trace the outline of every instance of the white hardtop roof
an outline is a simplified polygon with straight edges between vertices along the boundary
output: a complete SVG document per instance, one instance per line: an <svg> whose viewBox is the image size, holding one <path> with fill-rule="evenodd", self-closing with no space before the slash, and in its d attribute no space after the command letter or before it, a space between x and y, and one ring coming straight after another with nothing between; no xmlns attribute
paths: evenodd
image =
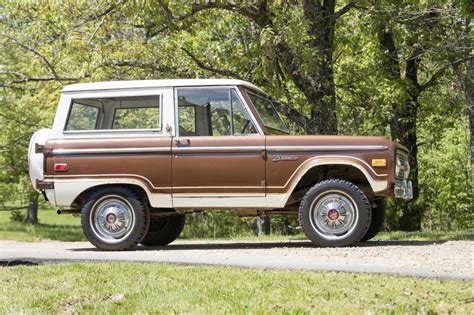
<svg viewBox="0 0 474 315"><path fill-rule="evenodd" d="M183 87L206 86L230 86L241 85L264 93L261 89L250 83L242 80L228 79L168 79L164 80L142 80L120 81L94 82L73 84L65 86L62 91L65 92L93 91L102 90L128 89L141 88L172 87Z"/></svg>

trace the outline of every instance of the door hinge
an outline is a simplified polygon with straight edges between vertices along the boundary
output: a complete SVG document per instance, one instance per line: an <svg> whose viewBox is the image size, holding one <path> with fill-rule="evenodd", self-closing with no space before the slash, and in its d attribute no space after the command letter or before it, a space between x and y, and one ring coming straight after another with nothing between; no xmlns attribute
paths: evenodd
<svg viewBox="0 0 474 315"><path fill-rule="evenodd" d="M43 145L41 145L37 143L35 143L35 153L44 153L45 146Z"/></svg>

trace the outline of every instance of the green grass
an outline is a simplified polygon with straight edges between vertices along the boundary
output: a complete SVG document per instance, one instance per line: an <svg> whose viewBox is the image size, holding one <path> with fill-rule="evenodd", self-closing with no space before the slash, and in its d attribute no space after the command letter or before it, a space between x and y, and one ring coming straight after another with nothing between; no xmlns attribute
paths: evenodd
<svg viewBox="0 0 474 315"><path fill-rule="evenodd" d="M4 211L0 211L0 239L4 240L35 241L48 240L71 241L85 241L86 239L80 225L80 219L78 215L57 215L56 211L52 210L39 210L39 224L34 225L10 222L10 212ZM406 232L397 231L395 232L381 232L373 240L383 240L402 241L406 240L429 241L470 240L474 240L474 230L465 230L461 231ZM306 236L303 233L291 236L273 235L264 236L259 238L250 234L232 237L233 240L307 240ZM187 234L185 229L184 235Z"/></svg>
<svg viewBox="0 0 474 315"><path fill-rule="evenodd" d="M83 313L184 313L203 314L227 313L282 314L297 313L364 314L377 313L400 314L413 313L432 314L437 313L474 314L473 281L420 279L389 276L340 273L317 273L311 272L255 270L234 268L177 266L158 264L120 263L82 263L32 266L5 267L0 269L0 313L36 313L40 312Z"/></svg>
<svg viewBox="0 0 474 315"><path fill-rule="evenodd" d="M86 239L81 228L79 215L58 215L55 210L40 210L38 214L39 220L39 224L34 225L19 223L14 223L10 221L10 211L0 211L0 239L5 240L32 241L50 240L71 241L86 241Z"/></svg>

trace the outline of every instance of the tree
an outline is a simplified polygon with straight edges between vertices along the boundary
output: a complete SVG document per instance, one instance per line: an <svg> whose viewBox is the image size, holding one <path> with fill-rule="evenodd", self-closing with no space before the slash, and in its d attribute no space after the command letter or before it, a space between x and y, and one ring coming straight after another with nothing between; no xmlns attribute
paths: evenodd
<svg viewBox="0 0 474 315"><path fill-rule="evenodd" d="M458 44L465 41L463 32L456 22L461 19L459 9L454 9L443 2L426 6L408 5L394 5L392 1L387 1L382 9L379 2L373 9L382 58L382 69L387 79L395 82L400 90L400 98L394 98L391 103L391 115L390 124L391 138L407 146L411 156L410 161L414 197L415 201L419 195L419 186L418 179L419 175L418 154L419 145L418 134L419 111L421 107L420 98L423 92L436 86L441 78L453 66L458 66L471 60L473 56L465 56L467 48ZM420 230L423 213L422 207L412 201L405 204L403 214L400 219L399 228L407 230ZM458 35L453 38L449 35L450 30ZM437 60L441 56L441 60Z"/></svg>
<svg viewBox="0 0 474 315"><path fill-rule="evenodd" d="M472 51L466 51L464 55L465 62L464 65L459 63L453 63L453 69L460 84L464 92L466 107L465 111L468 118L468 123L470 134L471 164L471 188L472 198L474 198L474 71L473 64L474 62L472 58ZM462 21L459 21L462 26L463 23L464 31L464 45L469 48L471 44L472 46L471 19L467 18ZM471 14L474 14L474 8L471 8Z"/></svg>
<svg viewBox="0 0 474 315"><path fill-rule="evenodd" d="M35 129L51 126L60 87L70 82L128 79L187 78L216 76L246 79L262 87L277 101L277 105L292 129L308 133L385 135L406 144L414 158L412 167L416 190L418 176L426 186L428 175L437 164L429 164L425 154L433 154L431 148L439 144L445 146L448 125L463 121L459 109L467 105L460 98L460 89L455 87L455 75L466 92L472 91L467 80L472 44L465 33L458 2L432 1L428 3L411 1L337 1L333 0L291 1L187 2L181 1L70 0L58 2L10 2L3 4L0 19L0 82L3 94L0 118L5 127L0 134L2 142L0 202L6 207L9 197L22 207L35 206L35 196L27 197L26 150L29 136ZM418 201L404 205L401 228L419 229L427 199L421 195ZM465 207L464 199L443 204ZM432 198L425 186L418 190ZM465 148L461 145L454 148L460 152ZM417 162L421 151L423 164Z"/></svg>
<svg viewBox="0 0 474 315"><path fill-rule="evenodd" d="M280 109L294 121L298 123L310 134L337 134L336 101L333 66L334 36L337 21L356 5L356 1L350 1L336 11L336 0L306 0L300 5L291 2L269 2L265 0L243 1L237 5L230 2L220 1L199 4L183 5L178 3L170 4L158 0L156 6L151 6L151 12L140 26L146 30L147 40L151 40L158 36L178 30L185 30L197 24L200 18L212 17L213 12L206 16L204 11L227 11L232 14L226 18L221 15L217 18L229 21L234 28L242 28L241 34L250 30L254 37L240 36L242 46L249 46L257 40L264 41L260 49L272 52L260 54L268 58L265 63L270 67L265 73L271 72L285 89L285 81L295 86L304 96L309 108L309 117L300 114L297 110L279 105ZM256 82L263 80L243 65L235 72L211 65L212 61L204 61L197 57L194 52L182 47L183 51L202 69L215 74L246 79ZM251 23L231 23L236 20L235 15L245 17ZM225 37L225 35L219 34L215 37ZM214 24L216 19L210 19ZM300 37L295 41L295 35Z"/></svg>

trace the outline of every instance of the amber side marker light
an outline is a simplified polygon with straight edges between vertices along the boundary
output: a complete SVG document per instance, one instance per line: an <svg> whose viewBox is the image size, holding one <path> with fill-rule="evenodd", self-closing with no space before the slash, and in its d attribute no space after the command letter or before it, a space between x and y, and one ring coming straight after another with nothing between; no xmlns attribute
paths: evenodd
<svg viewBox="0 0 474 315"><path fill-rule="evenodd" d="M386 159L372 159L372 166L377 167L382 167L386 166Z"/></svg>
<svg viewBox="0 0 474 315"><path fill-rule="evenodd" d="M68 169L68 167L66 163L58 163L54 164L54 171L59 172L66 172Z"/></svg>

